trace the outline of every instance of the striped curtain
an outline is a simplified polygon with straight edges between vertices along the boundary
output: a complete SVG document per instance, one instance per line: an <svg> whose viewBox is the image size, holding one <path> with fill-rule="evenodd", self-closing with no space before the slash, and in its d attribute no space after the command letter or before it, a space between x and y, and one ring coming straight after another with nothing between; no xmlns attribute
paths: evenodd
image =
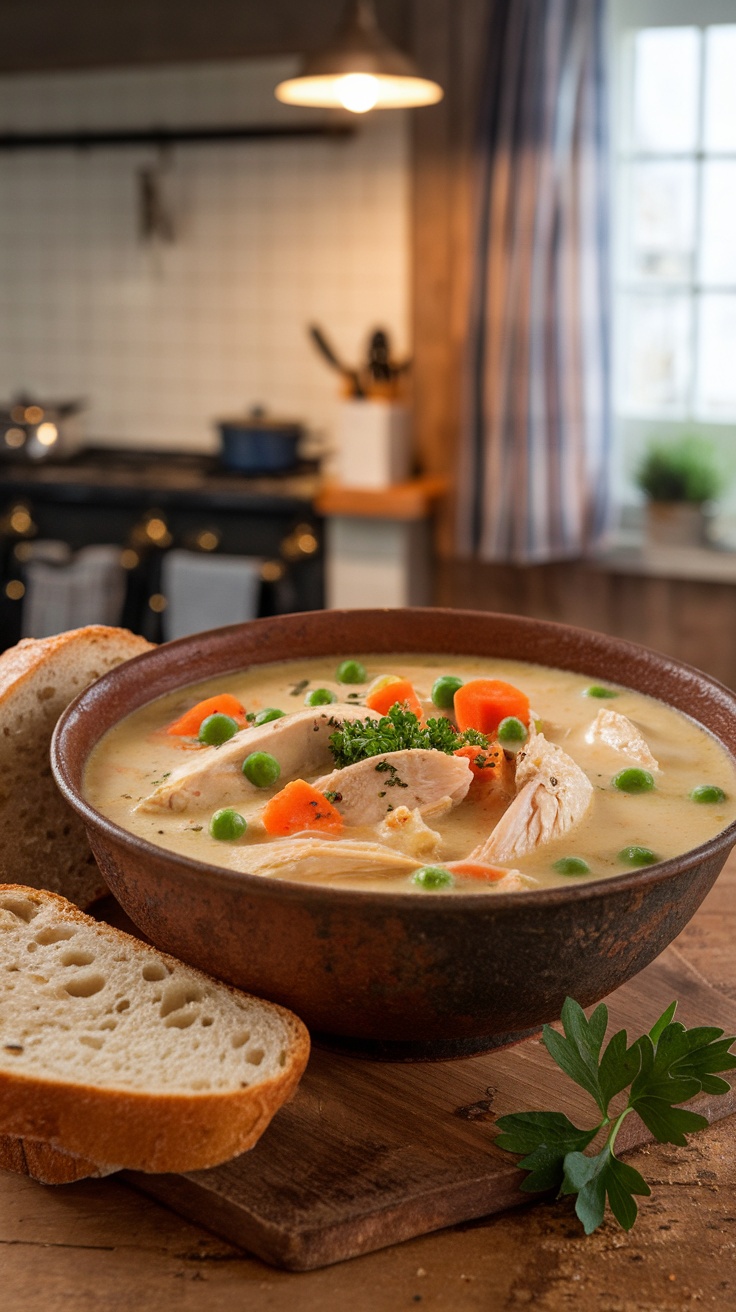
<svg viewBox="0 0 736 1312"><path fill-rule="evenodd" d="M606 86L604 62L605 0L489 0L490 17L479 140L476 154L477 184L465 410L461 436L458 523L458 549L483 560L528 563L580 556L603 531L609 521L610 371Z"/></svg>

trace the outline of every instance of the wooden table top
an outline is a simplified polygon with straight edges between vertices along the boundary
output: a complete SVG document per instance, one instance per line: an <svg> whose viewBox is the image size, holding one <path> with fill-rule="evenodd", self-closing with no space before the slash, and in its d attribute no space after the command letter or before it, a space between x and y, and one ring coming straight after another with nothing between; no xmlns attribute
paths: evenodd
<svg viewBox="0 0 736 1312"><path fill-rule="evenodd" d="M736 1117L731 1117L692 1137L687 1147L652 1146L630 1156L652 1186L652 1198L640 1200L639 1222L627 1236L611 1219L587 1239L574 1215L572 1200L534 1204L494 1218L443 1231L329 1268L298 1274L277 1271L189 1223L113 1178L51 1189L0 1171L0 1305L5 1312L97 1312L177 1308L184 1312L382 1312L419 1307L446 1312L514 1312L529 1306L540 1312L573 1309L600 1312L691 1312L692 1308L736 1309ZM736 860L733 856L701 910L677 941L682 954L728 995L736 999Z"/></svg>

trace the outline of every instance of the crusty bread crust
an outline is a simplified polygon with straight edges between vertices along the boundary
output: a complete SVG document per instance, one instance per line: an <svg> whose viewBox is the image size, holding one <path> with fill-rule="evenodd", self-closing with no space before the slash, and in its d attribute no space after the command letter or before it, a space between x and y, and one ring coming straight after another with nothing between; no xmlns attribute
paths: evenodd
<svg viewBox="0 0 736 1312"><path fill-rule="evenodd" d="M44 1142L0 1134L0 1169L23 1175L45 1184L68 1184L83 1178L98 1177L109 1174L110 1170L87 1160L59 1150Z"/></svg>
<svg viewBox="0 0 736 1312"><path fill-rule="evenodd" d="M252 1004L257 1014L267 1010L287 1028L286 1059L278 1074L238 1089L185 1093L102 1086L85 1083L83 1067L76 1081L30 1077L6 1068L0 1069L0 1134L35 1141L111 1169L122 1168L153 1172L172 1172L209 1168L247 1150L256 1142L279 1107L292 1095L307 1063L310 1046L308 1032L300 1020L284 1008L251 997L190 967L185 968L191 977ZM181 969L181 963L121 931L95 921L58 895L17 885L0 887L2 894L18 894L39 906L52 906L57 921L91 926L106 944L135 954L142 962L152 957Z"/></svg>
<svg viewBox="0 0 736 1312"><path fill-rule="evenodd" d="M49 763L49 744L57 719L68 703L97 677L118 664L150 649L152 644L127 630L99 625L73 630L43 639L26 639L0 655L0 880L16 880L34 887L47 887L66 896L84 908L107 890L92 855L82 822L68 806L54 784Z"/></svg>

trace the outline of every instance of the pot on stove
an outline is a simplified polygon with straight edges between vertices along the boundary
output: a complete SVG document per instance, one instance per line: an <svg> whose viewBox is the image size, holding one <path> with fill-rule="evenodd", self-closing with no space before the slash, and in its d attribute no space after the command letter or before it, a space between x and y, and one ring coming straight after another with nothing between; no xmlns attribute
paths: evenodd
<svg viewBox="0 0 736 1312"><path fill-rule="evenodd" d="M242 473L259 474L283 472L295 468L299 459L299 444L303 435L303 427L298 421L272 418L262 407L254 407L249 414L220 421L217 426L220 434L220 460L225 468Z"/></svg>
<svg viewBox="0 0 736 1312"><path fill-rule="evenodd" d="M0 405L0 459L38 463L47 460L67 459L79 449L82 437L80 415L84 407L81 401L56 402L46 401L21 395L16 400Z"/></svg>

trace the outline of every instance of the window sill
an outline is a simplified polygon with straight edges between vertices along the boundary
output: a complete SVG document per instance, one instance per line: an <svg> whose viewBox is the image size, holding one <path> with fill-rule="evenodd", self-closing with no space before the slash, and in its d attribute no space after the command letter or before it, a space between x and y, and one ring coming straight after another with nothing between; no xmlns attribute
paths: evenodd
<svg viewBox="0 0 736 1312"><path fill-rule="evenodd" d="M736 550L719 547L683 547L650 545L639 540L635 541L622 540L595 553L590 558L591 563L607 572L665 578L719 583L736 584Z"/></svg>

